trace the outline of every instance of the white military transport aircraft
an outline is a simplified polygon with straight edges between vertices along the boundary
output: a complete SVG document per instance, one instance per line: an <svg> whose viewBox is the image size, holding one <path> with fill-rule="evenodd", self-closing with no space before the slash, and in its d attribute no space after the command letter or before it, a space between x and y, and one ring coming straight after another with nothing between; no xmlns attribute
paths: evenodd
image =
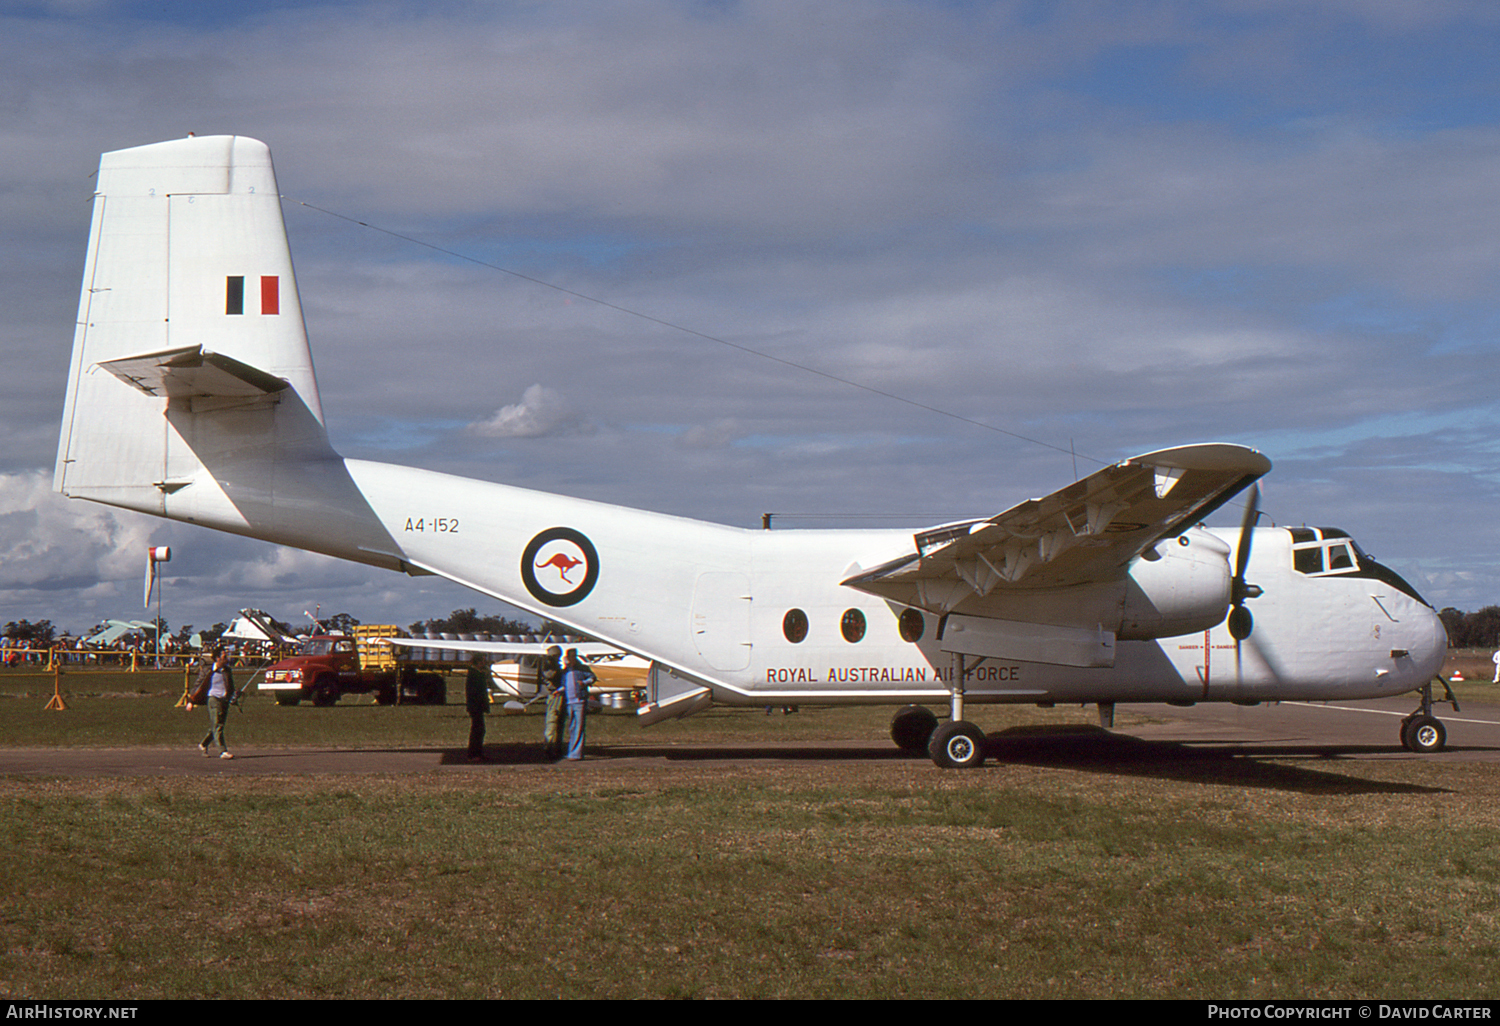
<svg viewBox="0 0 1500 1026"><path fill-rule="evenodd" d="M55 475L56 490L90 500L412 574L437 574L650 661L648 721L708 705L897 704L892 737L946 767L972 767L984 761L984 736L964 710L985 703L1096 703L1107 726L1116 702L1255 702L1373 698L1422 689L1422 706L1403 722L1402 741L1416 751L1442 747L1444 729L1431 715L1430 683L1446 651L1441 621L1411 586L1334 529L1256 527L1253 497L1240 532L1218 532L1195 525L1271 469L1260 452L1229 444L1190 445L1137 456L994 516L921 530L744 530L405 467L341 458L328 443L268 147L248 137L222 136L172 140L102 155ZM946 722L918 703L949 705Z"/></svg>

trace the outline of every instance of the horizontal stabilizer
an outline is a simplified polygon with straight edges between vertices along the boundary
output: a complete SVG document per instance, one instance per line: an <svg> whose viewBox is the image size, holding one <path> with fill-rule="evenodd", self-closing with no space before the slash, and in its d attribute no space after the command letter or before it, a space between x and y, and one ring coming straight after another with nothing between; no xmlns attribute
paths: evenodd
<svg viewBox="0 0 1500 1026"><path fill-rule="evenodd" d="M191 346L105 361L98 365L127 384L148 395L173 399L217 398L248 399L278 393L288 387L288 382L228 356L205 351L202 346Z"/></svg>

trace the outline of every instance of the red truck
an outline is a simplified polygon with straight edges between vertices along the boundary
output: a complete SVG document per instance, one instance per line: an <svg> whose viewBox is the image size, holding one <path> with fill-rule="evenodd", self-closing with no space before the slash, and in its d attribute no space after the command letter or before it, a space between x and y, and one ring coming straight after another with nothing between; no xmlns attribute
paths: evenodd
<svg viewBox="0 0 1500 1026"><path fill-rule="evenodd" d="M295 706L305 698L320 706L334 705L343 694L374 694L379 705L394 705L398 700L429 704L446 703L446 680L443 672L463 664L398 659L390 646L376 639L404 636L398 627L385 625L363 625L354 628L351 635L318 635L305 639L298 654L282 660L267 668L258 689L273 693L278 706Z"/></svg>

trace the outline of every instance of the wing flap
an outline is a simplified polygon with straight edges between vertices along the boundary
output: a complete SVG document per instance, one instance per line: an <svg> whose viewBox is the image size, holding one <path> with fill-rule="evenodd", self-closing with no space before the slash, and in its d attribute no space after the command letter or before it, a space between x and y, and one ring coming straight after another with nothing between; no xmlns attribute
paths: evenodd
<svg viewBox="0 0 1500 1026"><path fill-rule="evenodd" d="M1142 455L1102 469L1041 499L1030 499L990 519L942 525L914 535L915 552L845 579L845 585L944 614L976 595L981 600L997 590L1055 588L1122 580L1131 561L1156 542L1183 532L1271 469L1270 461L1256 450L1229 444L1205 444L1168 449Z"/></svg>

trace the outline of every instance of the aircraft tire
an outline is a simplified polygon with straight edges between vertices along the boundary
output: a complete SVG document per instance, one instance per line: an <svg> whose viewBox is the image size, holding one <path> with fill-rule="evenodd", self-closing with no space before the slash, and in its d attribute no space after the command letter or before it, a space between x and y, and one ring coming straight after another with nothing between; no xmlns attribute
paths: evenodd
<svg viewBox="0 0 1500 1026"><path fill-rule="evenodd" d="M930 739L928 752L934 763L941 768L968 769L980 767L985 762L984 732L968 721L949 721L938 726Z"/></svg>
<svg viewBox="0 0 1500 1026"><path fill-rule="evenodd" d="M938 723L936 715L925 707L912 705L901 708L893 715L890 730L892 739L899 749L911 755L919 755L927 752L929 743Z"/></svg>
<svg viewBox="0 0 1500 1026"><path fill-rule="evenodd" d="M1440 751L1444 748L1446 740L1446 730L1439 720L1431 716L1419 715L1404 721L1401 734L1403 745L1410 751L1420 754L1427 754Z"/></svg>

